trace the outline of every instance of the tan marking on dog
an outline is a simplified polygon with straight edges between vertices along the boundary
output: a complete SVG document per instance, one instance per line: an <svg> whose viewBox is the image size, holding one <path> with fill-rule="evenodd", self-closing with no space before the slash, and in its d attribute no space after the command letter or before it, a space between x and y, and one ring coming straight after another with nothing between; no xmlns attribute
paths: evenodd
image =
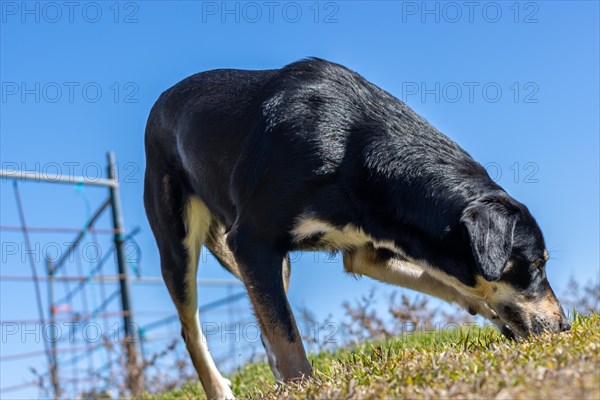
<svg viewBox="0 0 600 400"><path fill-rule="evenodd" d="M528 300L519 298L517 301L518 306L529 315L542 315L548 318L555 317L559 317L562 313L562 309L558 300L551 290L548 290L542 298L535 300Z"/></svg>
<svg viewBox="0 0 600 400"><path fill-rule="evenodd" d="M210 354L205 337L201 329L198 310L196 277L199 257L201 248L207 236L212 218L210 213L205 204L196 197L190 197L183 211L186 235L182 243L186 249L188 258L187 275L185 280L188 292L188 303L177 306L185 335L185 342L193 364L199 376L208 398L213 399L233 399L234 397L230 387L232 383L220 374Z"/></svg>
<svg viewBox="0 0 600 400"><path fill-rule="evenodd" d="M536 302L529 300L513 287L501 281L489 282L479 275L474 287L466 285L454 277L422 260L413 259L391 242L378 243L362 230L351 225L339 229L326 222L310 216L303 216L291 232L295 240L300 241L317 234L322 234L321 244L337 250L345 250L344 265L346 272L368 276L381 281L405 287L438 297L449 302L455 302L466 308L474 310L489 319L501 328L504 323L509 323L501 318L499 308L504 304L514 305L523 311L523 322L531 326L532 317L553 324L562 311L557 299L552 297ZM402 256L406 261L395 259L383 265L375 260L368 260L375 256L365 253L364 249L371 246L388 248ZM516 266L509 261L505 267L506 271ZM516 332L518 327L510 326ZM547 258L547 251L543 257Z"/></svg>
<svg viewBox="0 0 600 400"><path fill-rule="evenodd" d="M184 210L184 222L186 230L186 235L182 243L186 249L188 256L188 275L185 280L189 290L191 290L191 286L196 287L197 266L201 248L205 241L210 227L212 217L207 207L199 198L193 196L189 198ZM193 305L197 308L197 303Z"/></svg>
<svg viewBox="0 0 600 400"><path fill-rule="evenodd" d="M419 266L435 279L454 289L462 295L468 298L474 297L485 301L489 294L494 290L488 283L488 282L482 279L477 283L475 287L467 286L455 277L445 273L444 271L421 260L414 260L403 252L399 252L412 263Z"/></svg>
<svg viewBox="0 0 600 400"><path fill-rule="evenodd" d="M470 289L471 293L485 300L490 299L491 296L499 290L497 284L489 282L479 275L476 279L476 283L475 287Z"/></svg>
<svg viewBox="0 0 600 400"><path fill-rule="evenodd" d="M360 228L350 224L345 225L343 228L339 229L327 222L310 216L301 216L291 232L295 242L299 242L314 235L323 234L320 240L324 246L338 250L345 250L359 247L368 243L372 243L377 247L387 248L391 250L395 250L395 245L390 241L379 241L374 239L367 234Z"/></svg>
<svg viewBox="0 0 600 400"><path fill-rule="evenodd" d="M544 310L547 314L562 315L563 311L562 307L559 301L556 296L551 289L548 289L545 295L540 302L540 308Z"/></svg>
<svg viewBox="0 0 600 400"><path fill-rule="evenodd" d="M317 234L324 234L321 240L334 248L351 252L352 256L344 256L344 264L347 272L369 276L378 280L426 293L450 302L455 302L466 308L475 309L480 314L489 319L497 319L497 315L485 301L488 295L493 289L487 286L473 288L465 285L456 278L445 273L441 270L422 261L412 259L401 249L395 246L393 242L379 242L374 240L362 230L351 225L346 225L341 231L327 222L308 216L303 216L291 232L297 242ZM384 268L371 260L374 256L366 253L371 243L376 247L387 248L405 257L407 261L395 259L386 264Z"/></svg>
<svg viewBox="0 0 600 400"><path fill-rule="evenodd" d="M492 309L497 308L504 304L514 306L518 312L522 322L527 329L532 329L534 326L534 320L546 329L553 330L552 326L557 326L562 318L563 312L560 303L549 287L546 293L541 297L528 298L515 288L510 285L503 282L487 282L482 278L478 278L477 289ZM526 334L521 327L513 325L516 321L507 321L506 322L514 332L517 332L522 335Z"/></svg>
<svg viewBox="0 0 600 400"><path fill-rule="evenodd" d="M242 282L241 272L233 254L227 244L227 236L224 227L213 220L209 233L206 240L206 246L215 257L220 261L222 265L238 279Z"/></svg>
<svg viewBox="0 0 600 400"><path fill-rule="evenodd" d="M383 282L389 283L434 296L450 303L455 303L468 310L478 314L498 324L497 315L486 303L472 295L465 295L455 288L436 278L418 265L411 262L396 259L392 259L382 262L377 260L374 250L371 246L363 246L355 251L345 252L343 260L346 272L360 275L364 275Z"/></svg>
<svg viewBox="0 0 600 400"><path fill-rule="evenodd" d="M343 261L345 271L349 273L378 277L376 279L390 283L394 283L398 285L402 286L402 277L410 281L421 277L424 272L423 269L412 263L399 260L391 260L385 264L377 261L374 249L370 246L362 246L354 251L344 252Z"/></svg>

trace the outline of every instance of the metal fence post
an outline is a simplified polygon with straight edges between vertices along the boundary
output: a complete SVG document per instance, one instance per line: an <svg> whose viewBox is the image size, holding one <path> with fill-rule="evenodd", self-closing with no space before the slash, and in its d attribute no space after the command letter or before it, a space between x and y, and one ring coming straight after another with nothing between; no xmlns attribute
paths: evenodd
<svg viewBox="0 0 600 400"><path fill-rule="evenodd" d="M50 320L49 329L50 336L48 339L51 344L51 357L50 355L51 362L49 369L51 381L54 393L54 399L59 399L61 396L61 390L59 384L57 354L57 338L54 331L57 326L55 317L54 292L54 278L55 272L51 261L46 258L46 263L48 278L48 284L49 310Z"/></svg>
<svg viewBox="0 0 600 400"><path fill-rule="evenodd" d="M115 157L113 152L107 153L108 163L108 178L114 181L115 185L109 186L113 225L115 231L114 236L115 250L116 254L120 286L122 308L125 337L125 343L127 355L127 374L128 386L134 396L143 393L143 379L142 368L138 361L138 357L136 345L138 339L134 325L129 293L130 293L130 284L127 269L127 262L124 249L124 225L120 199L118 180L115 161Z"/></svg>

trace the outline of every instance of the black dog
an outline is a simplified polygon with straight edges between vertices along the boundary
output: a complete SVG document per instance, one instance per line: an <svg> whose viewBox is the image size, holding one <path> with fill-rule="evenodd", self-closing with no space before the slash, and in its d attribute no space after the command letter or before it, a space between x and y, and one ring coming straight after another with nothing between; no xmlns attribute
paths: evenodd
<svg viewBox="0 0 600 400"><path fill-rule="evenodd" d="M570 329L564 313L546 278L545 266L548 256L542 234L530 211L491 180L484 168L457 145L396 98L342 66L319 59L307 59L273 71L213 70L189 77L162 94L151 111L146 130L145 208L160 250L162 273L182 322L182 334L195 367L209 398L233 398L228 382L219 374L209 353L200 328L197 311L196 271L200 249L204 243L223 265L244 282L261 327L270 365L277 379L287 380L309 375L311 370L286 297L289 274L288 252L295 250L342 250L346 271L414 289L458 304L495 322L506 334L524 336L532 333Z"/></svg>

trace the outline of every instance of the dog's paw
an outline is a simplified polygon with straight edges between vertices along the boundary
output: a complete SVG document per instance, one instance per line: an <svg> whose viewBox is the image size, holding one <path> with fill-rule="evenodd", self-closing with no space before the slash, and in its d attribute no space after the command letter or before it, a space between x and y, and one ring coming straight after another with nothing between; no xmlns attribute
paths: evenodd
<svg viewBox="0 0 600 400"><path fill-rule="evenodd" d="M219 400L235 400L235 397L233 393L229 387L223 387L219 392L219 393L209 397L210 399Z"/></svg>
<svg viewBox="0 0 600 400"><path fill-rule="evenodd" d="M219 384L207 393L207 398L214 400L235 400L235 397L231 389L233 383L228 379L220 377Z"/></svg>
<svg viewBox="0 0 600 400"><path fill-rule="evenodd" d="M232 381L226 378L222 378L223 386L224 386L223 395L224 396L219 399L235 400L235 397L231 389L232 387Z"/></svg>

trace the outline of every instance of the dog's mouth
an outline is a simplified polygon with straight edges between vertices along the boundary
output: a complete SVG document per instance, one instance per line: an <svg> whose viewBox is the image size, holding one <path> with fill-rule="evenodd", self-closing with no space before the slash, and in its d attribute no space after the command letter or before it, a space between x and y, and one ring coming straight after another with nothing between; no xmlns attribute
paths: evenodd
<svg viewBox="0 0 600 400"><path fill-rule="evenodd" d="M509 326L505 324L500 329L501 334L505 337L510 340L517 340L517 335L513 332Z"/></svg>
<svg viewBox="0 0 600 400"><path fill-rule="evenodd" d="M564 326L559 321L562 317L566 322L566 317L557 315L557 322L553 318L549 318L538 315L528 315L521 311L515 307L507 305L503 305L500 309L499 316L503 324L500 330L503 335L510 339L516 339L539 335L545 332L558 332L568 330L570 327L567 321Z"/></svg>
<svg viewBox="0 0 600 400"><path fill-rule="evenodd" d="M530 336L533 332L530 326L526 322L521 313L515 308L511 306L503 305L504 306L498 307L494 310L499 320L496 324L499 330L503 336L511 340L516 340ZM490 308L492 308L490 304Z"/></svg>
<svg viewBox="0 0 600 400"><path fill-rule="evenodd" d="M526 337L533 333L531 327L526 321L522 313L515 307L507 305L502 305L500 314L502 318L506 323L507 329L512 333L514 340L518 337Z"/></svg>
<svg viewBox="0 0 600 400"><path fill-rule="evenodd" d="M524 328L518 324L514 322L508 322L502 319L500 324L497 325L500 332L504 337L510 340L518 340L525 337L529 336L528 330Z"/></svg>
<svg viewBox="0 0 600 400"><path fill-rule="evenodd" d="M518 341L518 340L527 338L536 333L535 332L515 323L505 323L500 329L501 334L508 339Z"/></svg>

